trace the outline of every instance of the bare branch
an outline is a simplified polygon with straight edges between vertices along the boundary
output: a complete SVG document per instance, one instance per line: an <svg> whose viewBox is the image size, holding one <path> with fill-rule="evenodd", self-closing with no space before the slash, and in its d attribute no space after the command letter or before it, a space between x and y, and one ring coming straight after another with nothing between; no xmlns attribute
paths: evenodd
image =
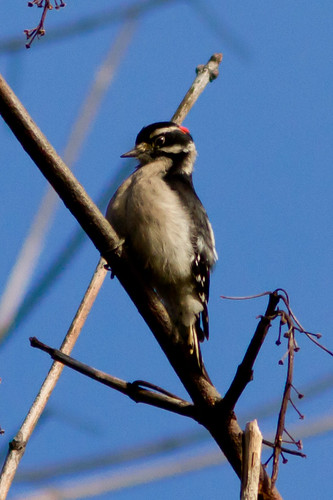
<svg viewBox="0 0 333 500"><path fill-rule="evenodd" d="M24 453L26 446L33 431L60 376L64 365L56 361L52 366L19 431L10 444L10 448L0 476L0 498L5 499L15 474L18 465ZM75 317L61 346L62 351L69 354L74 346L93 304L103 283L106 272L104 259L100 259L93 277L89 285Z"/></svg>
<svg viewBox="0 0 333 500"><path fill-rule="evenodd" d="M205 88L209 82L211 82L218 77L219 71L218 69L223 57L221 53L215 53L210 59L206 65L199 65L196 70L197 74L197 77L192 85L186 94L172 118L175 123L180 124L185 118L195 103L198 98Z"/></svg>
<svg viewBox="0 0 333 500"><path fill-rule="evenodd" d="M290 318L297 324L292 327L301 333L304 333L312 342L331 356L333 356L333 352L317 341L316 339L319 339L323 336L319 333L312 333L305 330L293 312L290 306L289 297L287 293L284 289L279 289L276 291L282 292L281 297L280 297L283 301L288 311Z"/></svg>
<svg viewBox="0 0 333 500"><path fill-rule="evenodd" d="M294 356L295 348L293 323L291 319L288 315L285 315L288 326L288 363L287 376L280 410L278 420L276 435L274 444L272 477L271 475L272 484L275 484L278 476L279 461L279 457L282 452L281 448L285 426L285 421L288 404L291 401L290 396L293 378L294 360Z"/></svg>
<svg viewBox="0 0 333 500"><path fill-rule="evenodd" d="M264 316L261 317L255 332L246 352L242 362L238 367L236 374L224 398L224 404L231 410L234 408L240 396L248 383L252 380L253 372L253 366L270 327L271 325L271 319L276 312L276 308L279 301L279 295L275 292L269 294L269 302ZM259 297L263 294L260 294L249 298Z"/></svg>
<svg viewBox="0 0 333 500"><path fill-rule="evenodd" d="M157 388L151 384L141 381L136 381L131 383L110 375L102 371L89 366L65 354L61 351L53 348L39 341L36 337L31 337L30 342L31 346L39 349L49 354L54 360L59 362L86 376L122 393L130 398L137 403L144 403L149 405L176 413L180 415L190 417L197 420L197 412L193 404L173 395L168 395L167 391L160 390L159 392L150 391L140 386L144 385Z"/></svg>
<svg viewBox="0 0 333 500"><path fill-rule="evenodd" d="M298 456L302 458L306 458L307 456L307 455L301 452L294 450L281 446L281 448L280 448L283 453L290 454L296 456ZM262 442L265 446L267 446L271 448L275 448L275 444L265 439L263 439Z"/></svg>
<svg viewBox="0 0 333 500"><path fill-rule="evenodd" d="M247 300L259 298L264 296L271 295L272 292L268 291L266 291L261 293L248 296L227 296L221 295L220 297L223 299L237 301L243 300Z"/></svg>

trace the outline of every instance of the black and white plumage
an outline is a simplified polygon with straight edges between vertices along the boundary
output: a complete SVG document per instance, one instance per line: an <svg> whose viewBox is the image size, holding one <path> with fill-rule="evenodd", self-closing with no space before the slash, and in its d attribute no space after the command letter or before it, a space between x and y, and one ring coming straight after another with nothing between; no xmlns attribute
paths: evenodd
<svg viewBox="0 0 333 500"><path fill-rule="evenodd" d="M196 155L196 149L189 130L172 122L158 122L143 128L138 135L134 148L122 157L136 157L140 162L134 173L123 182L109 203L106 216L127 247L130 256L144 271L151 285L155 289L165 306L181 340L186 342L201 366L201 357L199 343L209 336L208 309L210 272L217 259L213 232L205 210L195 192L192 181L192 173Z"/></svg>

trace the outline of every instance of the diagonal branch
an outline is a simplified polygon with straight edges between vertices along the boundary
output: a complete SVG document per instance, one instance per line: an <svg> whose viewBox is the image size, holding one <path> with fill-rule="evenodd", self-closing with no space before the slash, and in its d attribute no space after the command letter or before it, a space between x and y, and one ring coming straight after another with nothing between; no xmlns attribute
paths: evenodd
<svg viewBox="0 0 333 500"><path fill-rule="evenodd" d="M187 371L183 365L184 353L183 346L178 345L176 350L170 339L172 325L165 309L153 291L146 286L142 277L130 265L124 258L120 259L119 252L115 252L120 243L116 234L70 171L62 161L39 129L32 121L27 112L3 79L0 78L0 93L2 97L0 104L0 110L4 118L22 145L63 200L66 205L92 240L99 251L104 256L138 308L141 314L156 336L161 346L178 373L187 378L186 386L193 386L193 374L196 380L194 386L200 385L207 395L207 388L212 386L202 375L192 358L187 354ZM200 72L192 86L192 95L199 95L207 84L212 78L212 71L215 75L222 56L214 55L209 62L206 69L200 67ZM220 398L216 391L208 397L212 402Z"/></svg>
<svg viewBox="0 0 333 500"><path fill-rule="evenodd" d="M206 65L199 65L196 70L197 76L195 80L183 99L171 120L179 124L183 121L193 106L200 95L204 90L208 82L211 82L217 78L219 73L218 69L219 65L222 61L222 54L218 53L212 56Z"/></svg>
<svg viewBox="0 0 333 500"><path fill-rule="evenodd" d="M220 395L203 374L183 344L176 343L171 333L172 327L169 316L153 290L147 287L143 278L124 256L120 256L119 246L120 242L115 232L71 173L30 117L27 112L4 80L0 76L0 111L3 117L21 144L54 188L103 256L109 264L150 328L196 406L200 415L200 420L210 433L225 454L238 476L241 476L242 442L242 433L234 413L224 406ZM272 499L280 498L276 488L271 492L270 481L265 470L261 469L260 492L259 498ZM202 71L197 77L209 83L211 71ZM219 61L215 61L217 69Z"/></svg>
<svg viewBox="0 0 333 500"><path fill-rule="evenodd" d="M248 383L252 380L253 372L253 366L270 327L271 323L270 322L275 313L280 297L275 290L275 292L269 294L269 302L264 316L261 317L255 332L246 352L242 362L238 367L236 374L224 398L224 405L231 410L233 410L238 400Z"/></svg>
<svg viewBox="0 0 333 500"><path fill-rule="evenodd" d="M31 346L39 349L49 354L53 360L61 362L64 365L73 369L78 372L111 388L129 397L137 403L143 403L175 413L183 416L190 417L197 420L198 418L196 409L194 405L178 397L148 390L142 387L136 382L130 383L87 365L65 354L61 351L53 348L41 342L35 337L31 337L30 342Z"/></svg>
<svg viewBox="0 0 333 500"><path fill-rule="evenodd" d="M71 200L73 190L76 198L74 202L74 208L80 211L80 202L82 190L70 172L62 162L46 139L32 121L28 114L14 94L0 76L0 85L1 95L0 104L3 117L7 116L20 137L22 145L26 143L21 136L30 135L26 140L31 147L26 150L31 151L30 157L34 151L34 145L41 153L41 157L45 156L45 161L41 170L46 169L51 178L60 181L65 191L65 201L68 196ZM38 420L55 386L63 368L59 363L55 362L45 380L20 429L10 445L10 449L4 464L0 480L0 496L5 498L16 471L18 465L24 453L27 444ZM75 342L82 326L81 314L86 315L93 302L89 299L91 291L101 286L105 276L105 260L101 258L93 278L71 327L62 345L62 350L69 353ZM212 70L216 76L217 66L213 63L202 69L200 81L196 80L191 88L194 96L198 97L210 79ZM88 211L87 222L89 225L89 209L101 221L103 231L106 221L86 195L86 200L81 201L84 209ZM117 247L119 243L114 231L111 235L111 248ZM177 111L184 117L185 113L186 101L183 100ZM221 61L221 55L213 56L212 60ZM112 227L107 223L107 231ZM72 191L66 192L69 185ZM87 217L83 211L82 218Z"/></svg>
<svg viewBox="0 0 333 500"><path fill-rule="evenodd" d="M63 369L63 364L54 361L27 415L18 432L10 444L8 453L1 472L0 481L0 496L1 500L5 499L21 459L25 451L28 442L48 401L51 394L58 381ZM74 346L101 286L102 286L106 272L105 267L105 260L101 258L96 268L95 272L87 289L76 314L61 346L62 352L69 354Z"/></svg>

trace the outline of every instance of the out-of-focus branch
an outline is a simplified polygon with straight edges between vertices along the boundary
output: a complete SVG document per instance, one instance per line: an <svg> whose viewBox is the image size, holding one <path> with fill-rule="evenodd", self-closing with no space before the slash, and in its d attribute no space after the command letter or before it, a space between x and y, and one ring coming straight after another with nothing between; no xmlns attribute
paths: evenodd
<svg viewBox="0 0 333 500"><path fill-rule="evenodd" d="M43 134L31 118L28 113L3 78L0 75L0 113L18 140L46 178L58 193L66 205L102 254L112 253L119 244L118 236L102 215L91 199L59 156Z"/></svg>
<svg viewBox="0 0 333 500"><path fill-rule="evenodd" d="M0 341L7 336L8 331L16 320L18 310L36 267L49 229L57 207L59 198L53 188L48 186L21 249L7 282L6 287L0 300ZM64 153L64 162L72 169L77 160L106 92L109 87L132 38L136 24L134 21L128 21L121 28L118 34L111 44L106 56L94 77L92 84L82 105L72 129Z"/></svg>
<svg viewBox="0 0 333 500"><path fill-rule="evenodd" d="M218 451L214 450L206 452L208 446L200 447L196 453L192 451L191 456L192 460L188 462L187 453L185 458L177 459L177 456L171 456L171 462L174 466L172 471L168 466L170 459L163 461L164 467L156 456L154 461L150 460L151 464L148 470L143 465L131 466L128 462L142 457L147 464L147 458L156 455L165 450L171 451L177 449L183 445L196 444L201 435L202 431L192 431L191 433L175 436L156 442L156 440L148 444L113 452L108 455L101 455L91 458L81 458L80 462L67 462L47 466L43 469L32 469L19 474L19 482L31 482L36 489L29 496L25 496L23 500L40 500L42 494L51 494L54 490L54 477L66 475L75 472L80 472L79 479L73 479L64 484L64 488L70 484L72 493L76 485L84 485L85 491L90 490L92 495L94 489L96 495L101 494L101 490L105 493L156 481L217 465L226 464L226 458ZM322 416L300 428L298 424L293 426L292 431L300 433L302 438L310 438L332 432L333 428L333 418L332 413ZM95 471L96 467L104 467L105 477ZM115 472L110 468L105 472L105 466L118 465ZM45 485L43 490L39 489L36 482L40 481ZM44 482L49 478L53 478L49 488ZM119 469L119 464L125 462L123 469ZM104 477L106 480L103 487L100 487ZM83 484L82 475L85 471L85 481ZM160 473L156 473L158 466ZM263 446L267 442L263 440Z"/></svg>
<svg viewBox="0 0 333 500"><path fill-rule="evenodd" d="M104 496L109 493L109 497L114 492L127 488L158 481L169 478L174 477L205 468L220 465L226 462L226 458L220 451L215 449L213 452L204 450L197 453L192 453L183 457L172 457L172 460L163 458L156 463L150 464L145 463L131 467L126 467L126 470L118 471L113 473L107 472L96 474L92 477L83 476L78 480L69 480L59 486L53 485L47 486L34 490L30 494L26 492L21 496L16 497L15 500L34 500L79 499L83 498Z"/></svg>
<svg viewBox="0 0 333 500"><path fill-rule="evenodd" d="M145 389L142 383L130 383L101 371L85 364L65 354L61 351L53 348L41 342L33 336L30 340L31 346L39 349L49 354L53 360L57 361L92 379L120 392L130 398L137 403L143 403L175 413L184 416L190 417L197 420L197 411L193 404L175 396Z"/></svg>
<svg viewBox="0 0 333 500"><path fill-rule="evenodd" d="M117 491L145 483L145 484L184 474L209 467L226 464L226 459L221 453L215 450L210 451L200 448L196 453L192 451L190 460L187 453L185 458L178 459L177 456L159 462L157 457L148 468L141 465L131 467L127 461L123 469L113 471L110 467L104 475L91 471L97 467L102 467L122 463L122 458L130 460L151 457L145 450L145 446L140 446L103 456L99 455L91 460L90 470L87 458L79 463L66 462L53 466L54 472L63 475L74 471L81 473L80 478L66 482L57 492L64 495L70 490L71 494L79 495L80 491L89 491L91 495L95 495ZM45 484L45 480L54 477L51 472L49 477L47 473L52 466L48 466L48 470L30 470L20 474L19 481L31 481L36 488L31 494L19 497L20 500L40 500L42 494L44 500L54 492L54 481L49 487ZM307 424L300 429L298 425L293 426L292 431L300 433L302 438L309 438L332 432L333 428L333 417L331 413ZM179 442L181 447L185 436L185 444L194 444L199 436L197 431L191 433L171 438L176 449ZM170 445L170 438L156 443L155 440L146 447L154 453L175 448ZM44 488L39 489L36 484L38 480L43 481ZM85 478L83 483L81 472L85 472ZM265 439L262 444L266 444Z"/></svg>
<svg viewBox="0 0 333 500"><path fill-rule="evenodd" d="M28 482L35 483L39 481L43 482L63 476L76 473L89 473L98 468L123 464L127 469L131 461L141 459L150 460L165 451L177 451L188 446L196 446L202 442L205 448L210 436L202 426L189 431L173 435L141 444L135 444L130 447L124 447L119 450L111 450L105 453L69 460L65 460L58 463L46 464L42 467L21 469L14 478L16 482ZM315 422L310 422L306 424L291 426L290 432L295 433L302 438L309 438L333 431L333 418L331 414L327 416L318 418ZM333 375L330 374L316 379L302 388L302 393L306 394L307 402L326 391L331 390L333 385ZM280 396L272 401L256 407L256 418L262 420L276 414L281 401ZM294 455L305 458L305 454L283 446L281 452ZM242 421L247 421L253 417L253 409L239 415ZM263 438L263 445L274 449L274 442ZM267 436L274 440L274 433L270 432Z"/></svg>
<svg viewBox="0 0 333 500"><path fill-rule="evenodd" d="M17 329L20 325L33 310L35 306L39 304L47 292L64 271L72 260L74 259L81 246L88 241L85 233L80 226L76 226L73 232L68 238L43 274L36 281L27 292L22 302L18 307L17 293L16 291L15 302L17 309L14 315L11 313L11 321L9 321L10 317L8 313L8 308L0 305L0 312L2 308L6 311L6 315L0 315L0 344L2 347L4 340L9 337L10 333ZM116 174L109 182L106 189L103 191L97 201L97 205L102 209L110 199L122 180L130 173L130 168L128 164L117 169ZM51 187L49 190L55 198L56 194ZM22 269L19 275L22 281Z"/></svg>

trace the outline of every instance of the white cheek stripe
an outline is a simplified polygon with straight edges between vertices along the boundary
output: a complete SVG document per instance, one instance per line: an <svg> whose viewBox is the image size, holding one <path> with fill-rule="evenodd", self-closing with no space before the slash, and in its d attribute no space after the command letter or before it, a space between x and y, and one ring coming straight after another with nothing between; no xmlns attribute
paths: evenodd
<svg viewBox="0 0 333 500"><path fill-rule="evenodd" d="M166 127L154 130L150 135L149 137L150 139L156 136L160 135L164 133L171 132L180 129L176 126L168 126L170 127Z"/></svg>
<svg viewBox="0 0 333 500"><path fill-rule="evenodd" d="M159 147L159 151L166 152L164 153L178 154L182 152L186 153L188 152L188 148L184 148L182 145L178 145L177 144L169 146L164 146L160 148Z"/></svg>

